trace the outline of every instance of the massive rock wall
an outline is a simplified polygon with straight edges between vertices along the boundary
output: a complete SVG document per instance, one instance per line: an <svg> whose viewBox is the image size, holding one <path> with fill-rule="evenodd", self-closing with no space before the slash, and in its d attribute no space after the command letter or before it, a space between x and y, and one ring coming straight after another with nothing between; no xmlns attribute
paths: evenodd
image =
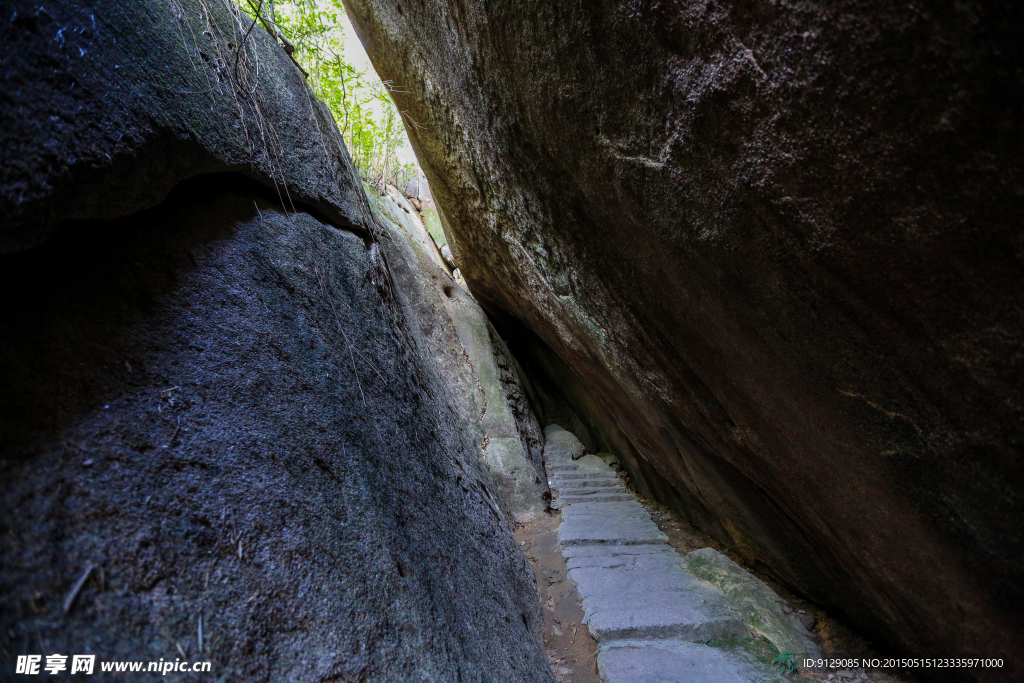
<svg viewBox="0 0 1024 683"><path fill-rule="evenodd" d="M577 378L576 402L593 406L594 429L628 443L632 460L648 464L692 520L786 582L896 651L935 655L962 653L1020 657L1024 633L1022 498L1022 270L1021 6L1007 1L941 3L708 1L487 3L345 0L378 73L401 87L393 92L445 223L450 246L475 296L494 313L529 328Z"/></svg>
<svg viewBox="0 0 1024 683"><path fill-rule="evenodd" d="M0 642L6 679L18 654L97 654L100 660L210 661L217 680L550 681L534 577L493 500L471 421L462 414L460 386L401 303L429 295L379 241L380 232L329 115L316 103L287 56L260 27L253 29L222 2L120 3L100 2L13 3L3 15L0 210L4 254L0 259L0 466L5 484L0 495Z"/></svg>
<svg viewBox="0 0 1024 683"><path fill-rule="evenodd" d="M532 390L525 374L486 314L468 291L456 282L431 237L427 235L417 213L402 198L396 198L389 187L387 195L378 201L376 191L368 194L388 232L388 239L382 240L391 263L401 262L402 266L394 270L411 283L399 289L415 293L415 298L402 300L402 305L422 333L430 354L446 376L457 395L452 403L464 424L471 425L495 491L495 501L510 523L525 524L547 509L551 496L547 481L544 456L545 438L534 405L543 410L545 404L529 395Z"/></svg>
<svg viewBox="0 0 1024 683"><path fill-rule="evenodd" d="M421 333L426 353L432 357L453 390L451 405L474 437L490 480L494 503L510 525L526 523L545 511L550 497L542 460L543 434L521 386L514 363L484 312L470 294L452 279L435 245L412 207L389 189L389 194L378 202L376 192L367 195L378 208L381 221L388 230L383 241L389 263L401 265L393 269L409 284L401 288L413 296L400 296L402 306Z"/></svg>

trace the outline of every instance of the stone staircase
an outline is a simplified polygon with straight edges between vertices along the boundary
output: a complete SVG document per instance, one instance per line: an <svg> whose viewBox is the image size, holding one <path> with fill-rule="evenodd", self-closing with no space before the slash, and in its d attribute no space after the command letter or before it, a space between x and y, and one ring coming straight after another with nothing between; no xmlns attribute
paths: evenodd
<svg viewBox="0 0 1024 683"><path fill-rule="evenodd" d="M720 683L775 682L787 680L778 670L759 661L743 647L718 647L705 644L711 642L743 643L751 634L745 622L720 590L698 579L681 565L679 556L632 493L626 490L616 472L597 456L587 455L576 461L547 463L550 486L557 491L556 505L563 511L558 533L559 545L569 573L582 599L585 621L598 644L598 670L606 683Z"/></svg>

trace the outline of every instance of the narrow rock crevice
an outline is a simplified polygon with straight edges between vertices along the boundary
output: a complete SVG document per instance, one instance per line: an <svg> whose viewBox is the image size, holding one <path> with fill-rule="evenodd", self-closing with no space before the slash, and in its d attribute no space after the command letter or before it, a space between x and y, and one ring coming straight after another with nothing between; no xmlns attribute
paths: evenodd
<svg viewBox="0 0 1024 683"><path fill-rule="evenodd" d="M0 22L0 477L0 670L28 676L89 652L100 681L115 663L197 663L206 669L173 672L183 680L604 683L1018 681L1024 672L1023 381L1022 259L1024 8L1008 0L921 3L682 0L671 2L419 3L366 0L290 4L225 0L9 2ZM340 51L347 14L384 88L370 93ZM349 113L385 105L385 124L351 129ZM419 165L396 162L401 120Z"/></svg>

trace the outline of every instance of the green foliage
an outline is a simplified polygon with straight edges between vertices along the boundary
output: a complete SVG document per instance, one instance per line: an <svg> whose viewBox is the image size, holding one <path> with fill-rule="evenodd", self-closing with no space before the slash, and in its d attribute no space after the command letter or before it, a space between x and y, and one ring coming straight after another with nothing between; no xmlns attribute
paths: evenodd
<svg viewBox="0 0 1024 683"><path fill-rule="evenodd" d="M798 665L792 652L780 652L775 658L771 664L778 666L783 672L789 674L795 673L798 669Z"/></svg>
<svg viewBox="0 0 1024 683"><path fill-rule="evenodd" d="M359 71L345 61L343 51L345 11L340 0L261 0L239 0L244 10L254 19L258 10L264 24L280 36L286 47L293 46L292 56L307 74L307 79L316 96L326 104L334 116L356 168L363 179L379 187L389 182L403 188L415 173L414 164L400 164L396 153L405 143L405 132L398 111L390 97L391 84L381 82L374 73Z"/></svg>

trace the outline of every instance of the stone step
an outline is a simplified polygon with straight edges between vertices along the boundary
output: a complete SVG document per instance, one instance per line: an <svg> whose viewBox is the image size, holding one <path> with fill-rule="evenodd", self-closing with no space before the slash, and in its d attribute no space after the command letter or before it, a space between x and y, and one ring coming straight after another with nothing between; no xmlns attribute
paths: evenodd
<svg viewBox="0 0 1024 683"><path fill-rule="evenodd" d="M559 494L553 504L561 507L562 520L558 528L559 547L569 575L578 590L584 610L584 621L599 644L598 667L604 683L784 683L781 673L758 659L734 639L727 648L704 646L704 642L751 636L740 610L733 606L722 590L697 578L687 567L635 496L627 491L617 474L602 459L588 455L573 463L548 465L549 483Z"/></svg>
<svg viewBox="0 0 1024 683"><path fill-rule="evenodd" d="M626 501L632 500L633 495L628 493L599 493L584 495L562 495L558 497L564 504L569 505L580 503L606 503Z"/></svg>
<svg viewBox="0 0 1024 683"><path fill-rule="evenodd" d="M600 479L589 479L563 480L560 485L565 488L576 487L599 488L613 488L622 486L621 481L617 478L613 479L609 478L602 478Z"/></svg>
<svg viewBox="0 0 1024 683"><path fill-rule="evenodd" d="M616 471L611 468L606 466L602 467L596 467L592 465L591 466L572 469L548 469L549 473L556 476L561 475L586 474L616 474Z"/></svg>
<svg viewBox="0 0 1024 683"><path fill-rule="evenodd" d="M551 484L552 488L612 488L623 485L622 479L565 479Z"/></svg>
<svg viewBox="0 0 1024 683"><path fill-rule="evenodd" d="M581 563L573 566L582 566L583 558L616 556L627 557L664 552L664 543L659 541L646 544L630 544L626 545L616 544L579 544L560 547L561 552L567 563L581 557Z"/></svg>
<svg viewBox="0 0 1024 683"><path fill-rule="evenodd" d="M558 493L558 497L564 498L570 496L575 497L586 498L605 495L615 495L619 496L628 495L631 493L619 487L611 489L555 489ZM585 500L575 501L576 503L585 502ZM627 497L620 500L629 500Z"/></svg>
<svg viewBox="0 0 1024 683"><path fill-rule="evenodd" d="M594 471L560 472L556 473L549 473L549 481L555 481L597 480L618 480L618 477L614 471L610 470L606 472Z"/></svg>
<svg viewBox="0 0 1024 683"><path fill-rule="evenodd" d="M667 541L667 537L661 532L656 529L652 531L645 527L623 527L612 533L604 529L595 529L581 528L561 534L559 541L563 548L576 545L595 544L604 544L625 545L658 543Z"/></svg>
<svg viewBox="0 0 1024 683"><path fill-rule="evenodd" d="M552 486L555 488L564 489L577 488L600 489L610 489L623 488L621 479L579 479L577 480L563 480Z"/></svg>
<svg viewBox="0 0 1024 683"><path fill-rule="evenodd" d="M629 501L591 502L587 501L567 505L563 512L563 518L558 531L559 543L567 557L570 546L593 544L629 545L658 543L666 543L668 539L650 520L627 515L616 514L616 507L635 502ZM572 515L579 508L599 511L603 508L608 511L607 516L586 514Z"/></svg>
<svg viewBox="0 0 1024 683"><path fill-rule="evenodd" d="M556 479L549 482L550 487L558 489L573 488L609 487L622 486L621 480L615 478L613 479L572 479L560 480Z"/></svg>
<svg viewBox="0 0 1024 683"><path fill-rule="evenodd" d="M551 488L563 491L574 489L595 489L602 488L610 490L623 489L622 482L616 479L603 482L592 480L574 480L559 482L554 482L550 484Z"/></svg>
<svg viewBox="0 0 1024 683"><path fill-rule="evenodd" d="M623 641L603 643L599 646L598 671L605 683L782 683L789 680L779 671L763 664L741 650L726 650L697 643L671 641Z"/></svg>
<svg viewBox="0 0 1024 683"><path fill-rule="evenodd" d="M721 592L702 583L680 566L678 553L662 542L654 551L649 547L640 552L625 550L613 545L600 548L605 551L578 555L567 559L566 566L581 596L587 623L593 636L600 642L629 639L660 639L675 638L692 642L750 635L741 616L731 607Z"/></svg>
<svg viewBox="0 0 1024 683"><path fill-rule="evenodd" d="M628 493L625 488L621 486L601 487L592 487L588 486L582 487L554 487L562 496L573 495L584 495L607 494L617 493L616 494Z"/></svg>
<svg viewBox="0 0 1024 683"><path fill-rule="evenodd" d="M651 528L657 529L647 511L640 503L634 499L619 502L612 506L604 505L590 505L582 504L574 505L572 510L563 511L563 522L558 529L572 529L575 525L589 521L608 526L614 526L626 522L642 522Z"/></svg>

